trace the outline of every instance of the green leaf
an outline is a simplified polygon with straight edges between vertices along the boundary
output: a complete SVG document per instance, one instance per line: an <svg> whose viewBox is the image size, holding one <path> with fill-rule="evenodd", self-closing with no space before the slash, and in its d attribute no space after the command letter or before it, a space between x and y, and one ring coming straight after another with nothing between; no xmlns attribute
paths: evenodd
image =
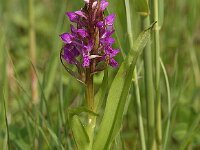
<svg viewBox="0 0 200 150"><path fill-rule="evenodd" d="M127 97L128 94L131 86L131 82L133 74L137 59L143 49L148 41L150 36L150 31L151 27L141 33L138 38L134 43L133 49L131 50L131 54L125 60L120 67L118 72L112 83L111 87L109 91L108 97L104 114L103 118L101 123L95 140L93 145L93 149L98 150L108 149L112 141L116 136L120 130L123 118L123 114Z"/></svg>
<svg viewBox="0 0 200 150"><path fill-rule="evenodd" d="M73 115L78 115L83 112L85 112L95 116L97 116L99 115L94 112L90 110L86 107L78 107L76 108L69 108L68 112L69 114L69 118L75 116Z"/></svg>
<svg viewBox="0 0 200 150"><path fill-rule="evenodd" d="M85 128L84 127L80 120L78 116L80 113L85 112L95 116L99 115L89 110L85 107L78 107L76 108L70 108L68 111L68 116L70 125L73 133L74 139L76 143L78 149L83 150L88 149L89 145L89 138Z"/></svg>
<svg viewBox="0 0 200 150"><path fill-rule="evenodd" d="M70 120L70 124L72 129L73 135L77 146L79 150L83 150L87 149L87 148L89 145L89 138L86 131L79 118L77 115L73 115L75 116L72 116Z"/></svg>
<svg viewBox="0 0 200 150"><path fill-rule="evenodd" d="M140 15L144 16L148 16L149 14L149 10L148 1L146 0L134 0L134 3L136 7L136 11L139 12Z"/></svg>

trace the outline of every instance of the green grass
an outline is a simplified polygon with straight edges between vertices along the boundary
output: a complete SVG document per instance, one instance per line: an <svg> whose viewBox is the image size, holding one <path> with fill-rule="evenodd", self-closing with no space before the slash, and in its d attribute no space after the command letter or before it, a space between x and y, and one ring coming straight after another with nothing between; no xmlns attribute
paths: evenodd
<svg viewBox="0 0 200 150"><path fill-rule="evenodd" d="M36 61L32 65L29 49L29 27L28 0L0 0L0 110L0 149L4 150L9 149L18 149L22 150L37 149L67 149L71 150L76 149L76 144L74 138L85 134L82 129L82 125L86 124L85 116L89 113L85 109L77 116L77 112L72 118L71 122L69 118L70 114L69 108L75 108L79 106L86 106L84 95L85 90L83 85L74 78L70 76L60 62L59 55L62 43L58 35L69 30L69 22L65 15L65 11L73 11L77 10L83 6L83 0L34 0L34 10L36 41ZM159 4L158 18L161 19L156 26L160 27L159 33L160 51L160 58L155 58L154 29L148 46L151 46L152 62L152 97L156 98L156 61L160 67L160 81L159 88L161 104L161 114L162 145L164 150L191 149L200 149L200 93L200 54L199 50L200 46L200 18L199 13L200 5L200 1L194 0L189 1L185 0L164 0L164 10L160 10L163 4ZM119 47L122 51L117 57L118 62L123 65L119 68L115 69L109 68L103 73L97 74L94 79L96 97L95 108L98 114L96 122L97 124L95 146L100 148L102 141L108 146L110 141L113 143L109 146L113 149L135 150L148 148L148 123L148 119L147 109L151 103L147 102L146 87L144 61L141 55L137 62L137 72L132 72L134 65L124 65L127 58L131 58L133 47L133 41L135 41L142 29L143 20L141 15L146 15L148 10L145 3L141 4L136 4L137 0L131 1L117 0L109 0L110 5L106 13L116 13L117 15L115 26L116 34L115 32L116 43L114 47ZM39 104L32 104L31 75L31 67L36 76L38 96ZM118 80L120 75L120 70L128 72L127 78ZM153 10L150 6L150 23L154 22ZM106 125L107 121L113 122L110 127ZM82 140L77 138L80 147ZM104 132L105 125L109 132ZM77 128L71 127L74 123ZM117 112L111 111L111 107ZM116 90L114 85L119 86ZM117 89L121 92L116 94ZM153 6L153 0L150 5ZM106 114L104 117L104 109Z"/></svg>

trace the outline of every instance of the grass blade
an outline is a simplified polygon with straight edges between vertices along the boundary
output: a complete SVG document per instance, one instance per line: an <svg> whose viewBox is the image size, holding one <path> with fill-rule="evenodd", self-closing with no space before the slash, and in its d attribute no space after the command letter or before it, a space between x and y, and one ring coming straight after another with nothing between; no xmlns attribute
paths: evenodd
<svg viewBox="0 0 200 150"><path fill-rule="evenodd" d="M168 116L166 129L165 134L164 140L163 149L164 150L166 149L168 140L169 132L170 125L171 119L171 100L170 87L168 78L166 70L164 65L161 59L160 60L161 68L162 68L165 80L166 87L167 89L167 93L168 107Z"/></svg>
<svg viewBox="0 0 200 150"><path fill-rule="evenodd" d="M9 128L7 116L6 104L5 99L4 93L3 92L3 96L4 108L4 112L5 118L6 128L7 138L7 142L8 150L10 150L10 141Z"/></svg>

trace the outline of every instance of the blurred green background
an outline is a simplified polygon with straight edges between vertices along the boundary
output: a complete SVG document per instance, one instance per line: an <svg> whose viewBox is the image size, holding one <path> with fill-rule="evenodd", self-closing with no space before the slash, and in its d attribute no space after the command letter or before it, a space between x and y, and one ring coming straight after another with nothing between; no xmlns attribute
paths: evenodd
<svg viewBox="0 0 200 150"><path fill-rule="evenodd" d="M29 150L30 149L75 149L72 135L67 122L67 107L81 105L83 101L84 90L83 86L68 74L64 69L60 62L59 55L62 43L58 36L64 32L69 31L69 22L65 14L66 11L74 11L79 9L84 5L82 0L34 0L34 5L33 10L35 23L34 23L36 38L36 61L34 68L37 75L38 85L38 95L39 103L35 105L32 102L31 84L32 80L31 75L31 60L29 48L30 43L29 38L30 27L29 20L29 9L28 0L0 0L0 149L4 150L7 146L7 139L9 139L9 144L11 149ZM169 79L171 91L172 107L172 113L168 149L178 149L182 144L186 144L187 149L196 150L200 149L200 65L200 0L164 0L164 19L163 26L160 32L161 36L161 56L165 65ZM123 0L110 0L109 13L117 13L117 19L115 24L116 34L119 38L115 46L120 48L126 55L129 51L126 18L126 12ZM121 134L121 141L126 149L139 149L139 142L137 120L135 110L135 101L131 100L126 116L125 114L124 125ZM141 29L141 19L135 8L134 1L132 1L132 19L135 39ZM163 79L162 81L162 106L163 114L167 114L167 95ZM143 77L143 71L140 72L141 79L140 86L141 90L144 119L144 123L146 123ZM97 91L102 79L102 74L98 74L95 81ZM117 70L109 68L110 78L111 82L113 77ZM163 115L163 130L165 130L166 120L167 115ZM119 62L123 61L120 54L117 58ZM141 59L137 64L141 68L142 61ZM6 106L7 117L5 117L5 112L4 101ZM8 124L6 129L6 119ZM9 136L7 135L9 129Z"/></svg>

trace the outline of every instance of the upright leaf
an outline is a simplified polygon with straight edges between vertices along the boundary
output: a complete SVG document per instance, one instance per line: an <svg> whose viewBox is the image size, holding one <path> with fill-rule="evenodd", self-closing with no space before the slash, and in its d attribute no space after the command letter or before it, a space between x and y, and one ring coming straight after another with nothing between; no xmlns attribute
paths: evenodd
<svg viewBox="0 0 200 150"><path fill-rule="evenodd" d="M135 41L132 51L131 49L131 54L125 60L120 67L118 72L116 76L113 81L113 82L109 91L108 97L104 114L102 121L95 140L93 145L93 149L98 150L100 150L107 149L111 143L118 133L122 123L123 115L124 110L127 97L130 87L134 69L136 64L137 59L139 55L149 39L150 35L150 29L147 29L139 35L138 39Z"/></svg>
<svg viewBox="0 0 200 150"><path fill-rule="evenodd" d="M73 115L75 116L72 116L70 120L70 124L72 129L73 135L77 146L79 150L86 150L89 144L89 138L86 131L81 122L78 116L77 115Z"/></svg>

